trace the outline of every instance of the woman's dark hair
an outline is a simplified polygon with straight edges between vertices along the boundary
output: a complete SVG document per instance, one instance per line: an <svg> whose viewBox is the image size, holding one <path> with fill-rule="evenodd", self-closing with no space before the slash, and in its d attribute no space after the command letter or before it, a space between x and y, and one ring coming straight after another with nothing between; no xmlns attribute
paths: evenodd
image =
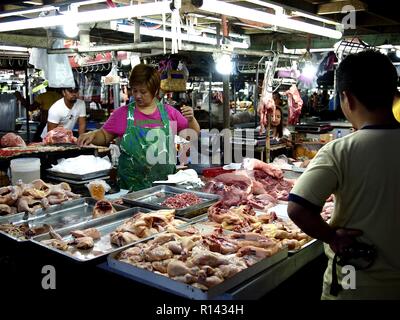
<svg viewBox="0 0 400 320"><path fill-rule="evenodd" d="M280 106L276 106L276 110L279 110L281 114L281 119L279 125L276 127L277 129L278 138L282 138L283 134L283 114L282 110Z"/></svg>
<svg viewBox="0 0 400 320"><path fill-rule="evenodd" d="M394 96L397 90L397 82L398 78L396 70L394 66L388 57L378 51L371 50L367 50L354 54L348 55L340 64L337 70L337 85L340 95L344 90L355 96L369 111L373 111L379 108L386 109L392 108Z"/></svg>
<svg viewBox="0 0 400 320"><path fill-rule="evenodd" d="M129 78L129 82L131 89L135 85L146 85L147 88L155 97L158 92L160 87L160 81L161 83L159 72L153 67L149 65L143 64L137 64L132 70Z"/></svg>

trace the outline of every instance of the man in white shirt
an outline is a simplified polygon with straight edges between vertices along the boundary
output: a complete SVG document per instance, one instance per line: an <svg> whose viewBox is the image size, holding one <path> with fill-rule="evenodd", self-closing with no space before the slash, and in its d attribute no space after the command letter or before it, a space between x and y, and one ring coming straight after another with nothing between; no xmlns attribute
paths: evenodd
<svg viewBox="0 0 400 320"><path fill-rule="evenodd" d="M83 134L86 130L86 107L84 101L78 99L79 89L77 85L75 88L67 88L62 90L63 98L55 102L50 108L48 114L47 125L44 129L41 135L42 138L50 131L59 126L63 126L64 128L72 130L78 120L79 126L79 135Z"/></svg>

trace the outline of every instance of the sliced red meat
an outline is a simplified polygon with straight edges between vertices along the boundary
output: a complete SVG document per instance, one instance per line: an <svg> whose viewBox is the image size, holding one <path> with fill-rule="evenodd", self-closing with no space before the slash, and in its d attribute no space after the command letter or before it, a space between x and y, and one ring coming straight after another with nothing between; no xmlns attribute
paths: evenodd
<svg viewBox="0 0 400 320"><path fill-rule="evenodd" d="M43 139L43 143L49 145L47 144L52 144L67 143L76 144L78 139L74 137L72 131L63 127L56 127L56 128L47 133L45 137Z"/></svg>
<svg viewBox="0 0 400 320"><path fill-rule="evenodd" d="M0 142L2 147L26 147L26 144L22 137L16 134L12 133L8 133L2 137Z"/></svg>

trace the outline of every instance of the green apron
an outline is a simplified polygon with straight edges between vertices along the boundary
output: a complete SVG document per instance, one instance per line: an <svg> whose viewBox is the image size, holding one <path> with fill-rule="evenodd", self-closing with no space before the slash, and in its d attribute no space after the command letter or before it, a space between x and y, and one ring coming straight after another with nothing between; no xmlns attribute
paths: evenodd
<svg viewBox="0 0 400 320"><path fill-rule="evenodd" d="M169 174L175 173L176 169L176 156L168 150L175 150L172 137L173 137L169 124L169 120L167 112L162 104L157 99L156 103L161 115L161 127L153 128L145 128L135 123L134 114L135 107L134 102L128 105L127 127L120 144L121 152L118 169L118 177L120 188L135 191L151 187L153 181L160 180L167 180ZM157 158L162 160L157 162Z"/></svg>

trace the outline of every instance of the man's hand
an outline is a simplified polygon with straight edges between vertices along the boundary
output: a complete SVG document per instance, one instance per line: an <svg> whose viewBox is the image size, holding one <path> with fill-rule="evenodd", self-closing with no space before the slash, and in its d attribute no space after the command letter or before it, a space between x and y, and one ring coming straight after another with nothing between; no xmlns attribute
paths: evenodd
<svg viewBox="0 0 400 320"><path fill-rule="evenodd" d="M341 228L336 230L335 235L331 238L333 239L327 243L331 246L330 247L334 252L339 254L343 253L343 250L348 247L352 245L356 242L356 237L360 236L364 233L361 231L362 230Z"/></svg>
<svg viewBox="0 0 400 320"><path fill-rule="evenodd" d="M184 105L181 108L181 112L182 114L188 121L189 122L193 121L194 117L194 112L192 108L188 106Z"/></svg>

